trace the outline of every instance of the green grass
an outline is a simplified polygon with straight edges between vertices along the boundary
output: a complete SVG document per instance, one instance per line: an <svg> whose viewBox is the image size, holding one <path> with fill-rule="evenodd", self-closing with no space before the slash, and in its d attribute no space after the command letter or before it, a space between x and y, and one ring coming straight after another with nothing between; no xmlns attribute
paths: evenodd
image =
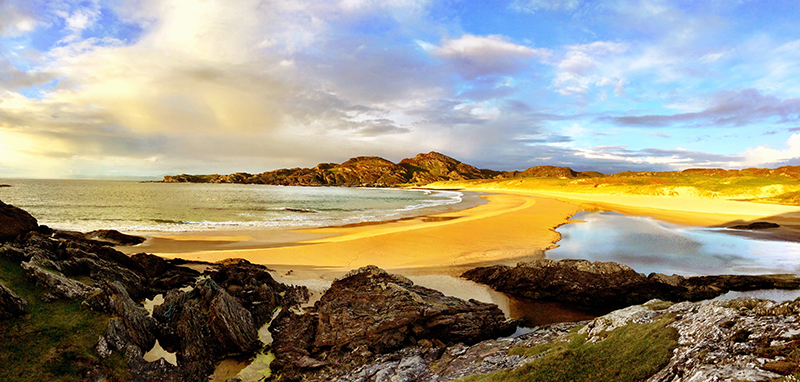
<svg viewBox="0 0 800 382"><path fill-rule="evenodd" d="M516 370L495 372L490 374L472 376L461 379L462 382L515 381L590 381L594 382L609 381L635 381L647 378L667 364L677 343L678 334L674 328L667 326L675 320L673 316L664 316L660 320L646 324L630 324L614 331L604 340L595 344L587 342L585 335L574 333L569 335L566 341L534 346L530 348L515 348L509 353L530 356L539 355L538 359Z"/></svg>
<svg viewBox="0 0 800 382"><path fill-rule="evenodd" d="M27 314L20 317L0 322L0 381L81 381L89 370L99 368L109 381L126 381L131 379L123 356L116 351L109 359L101 360L94 349L100 335L105 334L110 316L97 313L81 306L80 301L55 301L47 303L41 300L44 291L25 279L18 263L0 258L0 280L21 297L28 301Z"/></svg>

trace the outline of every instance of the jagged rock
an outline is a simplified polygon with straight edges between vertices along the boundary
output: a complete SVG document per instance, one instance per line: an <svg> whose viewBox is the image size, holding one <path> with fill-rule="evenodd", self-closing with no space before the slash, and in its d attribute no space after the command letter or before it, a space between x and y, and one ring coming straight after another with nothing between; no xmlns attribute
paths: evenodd
<svg viewBox="0 0 800 382"><path fill-rule="evenodd" d="M8 244L3 244L5 245L0 246L0 258L5 258L14 261L23 261L29 258L26 253L19 249L13 246Z"/></svg>
<svg viewBox="0 0 800 382"><path fill-rule="evenodd" d="M38 227L38 223L37 220L24 210L11 205L6 204L0 201L0 242L5 241L10 241L31 231L35 231Z"/></svg>
<svg viewBox="0 0 800 382"><path fill-rule="evenodd" d="M653 273L647 277L624 265L611 262L591 262L584 260L556 260L543 259L525 263L520 263L516 267L498 266L475 268L464 273L460 276L490 286L495 290L525 298L563 302L586 307L604 307L612 309L643 303L652 299L659 299L673 301L695 301L712 298L732 290L737 291L745 291L761 289L800 289L800 280L793 275L761 275L757 276L733 275L687 277L675 275L670 276Z"/></svg>
<svg viewBox="0 0 800 382"><path fill-rule="evenodd" d="M251 314L234 298L210 278L198 280L191 292L186 293L176 290L168 292L163 303L155 307L153 316L161 325L159 341L163 347L169 351L177 351L178 363L183 373L188 376L203 376L212 374L216 362L224 356L231 354L249 354L261 347Z"/></svg>
<svg viewBox="0 0 800 382"><path fill-rule="evenodd" d="M19 316L25 313L25 309L27 304L27 301L17 295L0 280L0 320L3 320Z"/></svg>
<svg viewBox="0 0 800 382"><path fill-rule="evenodd" d="M149 294L153 295L166 293L169 289L179 288L193 283L201 273L189 268L178 265L181 259L166 260L160 257L143 253L139 253L131 256L132 260L139 264L142 269L149 288Z"/></svg>
<svg viewBox="0 0 800 382"><path fill-rule="evenodd" d="M472 343L513 333L516 323L507 320L496 305L483 303L474 300L466 301L444 295L437 291L414 285L411 281L401 276L389 274L375 266L368 266L351 272L341 279L335 281L330 288L315 305L313 311L299 317L292 312L282 312L270 328L276 341L273 345L276 350L276 369L288 375L303 369L298 358L305 356L324 362L357 365L359 359L389 352L424 341L428 343L436 342L441 344ZM281 338L291 338L294 343L288 345Z"/></svg>
<svg viewBox="0 0 800 382"><path fill-rule="evenodd" d="M277 307L290 308L308 300L308 289L304 287L297 287L289 286L276 282L270 274L265 266L252 264L243 259L219 264L216 270L209 273L210 277L230 294L238 299L247 310L251 312L256 327L260 327L267 323Z"/></svg>
<svg viewBox="0 0 800 382"><path fill-rule="evenodd" d="M133 301L124 286L119 281L106 281L102 287L102 291L91 295L83 304L94 310L112 314L118 318L111 321L115 324L109 324L109 333L113 333L110 337L115 339L107 341L117 350L122 350L129 344L134 344L145 352L153 347L156 341L157 323L140 305Z"/></svg>
<svg viewBox="0 0 800 382"><path fill-rule="evenodd" d="M42 287L49 291L43 298L47 300L64 299L75 299L80 298L96 290L96 289L80 282L70 279L59 273L46 270L30 262L22 262L21 266L27 278L35 282L37 286Z"/></svg>
<svg viewBox="0 0 800 382"><path fill-rule="evenodd" d="M779 224L770 222L754 222L747 224L731 226L727 228L733 229L744 230L756 230L774 228L779 228L780 226Z"/></svg>
<svg viewBox="0 0 800 382"><path fill-rule="evenodd" d="M115 230L94 230L83 235L88 239L100 241L114 245L127 246L137 245L143 243L146 239L142 237L124 234Z"/></svg>

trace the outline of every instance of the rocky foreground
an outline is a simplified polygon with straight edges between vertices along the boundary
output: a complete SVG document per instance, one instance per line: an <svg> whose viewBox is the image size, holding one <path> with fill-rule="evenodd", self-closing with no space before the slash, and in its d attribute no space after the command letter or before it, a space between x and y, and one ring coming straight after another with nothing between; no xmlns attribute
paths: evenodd
<svg viewBox="0 0 800 382"><path fill-rule="evenodd" d="M199 381L211 376L221 361L232 358L268 360L255 369L230 381L448 381L463 378L470 380L648 380L652 381L767 380L798 373L800 358L800 301L779 304L763 300L741 299L725 302L670 302L656 300L626 307L588 322L547 325L511 339L517 323L507 319L496 305L453 298L372 266L354 270L335 282L314 305L308 305L308 290L275 282L267 268L236 259L213 264L168 260L145 254L127 256L113 249L112 241L136 240L114 232L84 234L56 231L39 225L25 211L0 203L0 347L0 379L9 381L50 380L117 381ZM742 278L723 276L705 279L640 275L621 265L566 261L521 265L516 268L486 268L473 271L470 277L500 285L500 280L519 283L515 290L549 294L567 301L590 303L589 289L609 303L638 304L651 290L660 293L656 297L678 301L716 293L726 288L797 287L796 280L790 277ZM176 358L175 362L146 355L157 343ZM164 301L147 311L142 302L162 296Z"/></svg>

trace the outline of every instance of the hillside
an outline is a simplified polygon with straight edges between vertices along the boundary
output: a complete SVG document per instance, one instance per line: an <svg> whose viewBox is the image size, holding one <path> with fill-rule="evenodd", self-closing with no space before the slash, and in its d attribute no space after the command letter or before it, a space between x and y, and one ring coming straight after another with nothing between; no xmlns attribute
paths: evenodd
<svg viewBox="0 0 800 382"><path fill-rule="evenodd" d="M172 183L186 182L199 183L228 183L311 186L388 187L434 185L440 187L461 187L491 189L515 189L560 191L576 193L596 193L626 195L688 196L706 198L717 198L792 205L800 205L800 166L785 166L773 169L750 168L738 170L712 169L692 169L668 172L639 172L627 171L609 175L593 171L578 172L568 167L548 166L536 166L520 171L498 171L478 168L437 152L429 152L394 163L383 158L364 156L353 158L341 164L323 163L311 168L280 169L258 174L238 173L227 175L184 175L164 176L163 182Z"/></svg>

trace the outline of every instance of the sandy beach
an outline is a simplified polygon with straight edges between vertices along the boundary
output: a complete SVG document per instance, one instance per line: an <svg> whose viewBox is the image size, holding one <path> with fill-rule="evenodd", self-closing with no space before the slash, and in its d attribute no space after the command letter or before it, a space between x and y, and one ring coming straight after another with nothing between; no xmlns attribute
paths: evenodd
<svg viewBox="0 0 800 382"><path fill-rule="evenodd" d="M255 231L218 231L176 236L154 235L142 246L123 248L127 252L147 252L170 258L180 258L213 262L229 258L242 258L255 263L263 264L290 278L333 278L355 268L371 264L406 275L438 274L455 276L472 267L493 264L514 264L519 261L545 257L543 251L555 246L560 236L555 230L558 226L569 222L569 217L581 210L608 210L627 214L648 216L678 224L700 226L720 226L766 219L780 223L782 228L772 231L777 238L797 238L800 230L800 208L788 206L686 196L656 196L589 194L517 189L473 188L466 191L492 192L483 196L489 203L458 211L400 219L395 221L293 231L271 231L267 233Z"/></svg>
<svg viewBox="0 0 800 382"><path fill-rule="evenodd" d="M249 236L241 232L218 232L187 236L154 236L143 246L123 248L126 252L150 252L167 258L178 257L190 260L217 261L229 258L242 258L255 263L264 264L281 272L324 274L341 274L351 269L372 264L391 270L403 270L402 274L446 274L455 275L475 264L483 264L512 259L541 258L544 250L550 248L560 237L555 228L567 221L570 216L580 209L577 205L549 198L524 195L494 194L485 196L489 203L463 210L376 224L323 228L281 233L287 240L258 248L247 248ZM222 242L235 246L231 249L219 249Z"/></svg>

